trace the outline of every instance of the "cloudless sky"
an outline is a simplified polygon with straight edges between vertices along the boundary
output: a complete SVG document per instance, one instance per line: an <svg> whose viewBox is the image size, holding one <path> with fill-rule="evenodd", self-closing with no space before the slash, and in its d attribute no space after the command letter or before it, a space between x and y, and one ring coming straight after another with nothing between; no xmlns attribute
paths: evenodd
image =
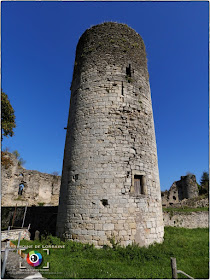
<svg viewBox="0 0 210 280"><path fill-rule="evenodd" d="M56 171L61 174L62 168L66 130L70 99L70 89L77 42L84 31L94 25L107 21L113 21L127 24L142 36L146 46L156 134L161 190L169 189L173 182L178 180L188 172L195 173L198 183L203 171L208 171L208 33L208 18L209 2L74 2L45 2L41 1L33 2L1 1L2 19L2 89L8 96L15 111L17 128L13 137L3 139L3 149L8 146L11 151L18 150L21 156L26 162L24 166L28 169L49 173Z"/></svg>

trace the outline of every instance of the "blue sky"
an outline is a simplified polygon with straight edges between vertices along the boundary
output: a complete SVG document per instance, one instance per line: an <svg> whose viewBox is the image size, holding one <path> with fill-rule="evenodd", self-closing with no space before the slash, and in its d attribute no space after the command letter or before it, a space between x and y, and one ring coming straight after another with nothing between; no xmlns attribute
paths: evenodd
<svg viewBox="0 0 210 280"><path fill-rule="evenodd" d="M26 161L25 168L50 173L57 171L61 174L66 130L70 98L70 87L75 56L75 50L79 38L87 28L105 21L114 21L127 24L138 32L142 37L146 46L156 134L161 190L169 189L172 183L188 172L194 173L199 181L203 171L208 171L208 6L209 2L61 2L32 2L2 1L2 89L8 95L15 112L17 125L14 138L3 139L3 148L9 147L11 151L18 150L22 158Z"/></svg>

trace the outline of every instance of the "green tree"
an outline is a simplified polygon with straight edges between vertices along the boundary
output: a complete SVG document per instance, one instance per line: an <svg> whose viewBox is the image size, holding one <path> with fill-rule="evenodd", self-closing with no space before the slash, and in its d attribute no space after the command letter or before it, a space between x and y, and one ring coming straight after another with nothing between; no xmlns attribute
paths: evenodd
<svg viewBox="0 0 210 280"><path fill-rule="evenodd" d="M209 176L208 172L203 172L202 177L201 175L200 185L204 187L207 187L209 184Z"/></svg>
<svg viewBox="0 0 210 280"><path fill-rule="evenodd" d="M14 134L14 133L13 129L16 127L14 110L8 98L7 94L6 94L1 90L1 129L1 141L3 138L3 136L7 136L5 137L11 136L11 138Z"/></svg>
<svg viewBox="0 0 210 280"><path fill-rule="evenodd" d="M202 176L201 177L200 184L201 188L200 190L200 194L207 193L209 192L209 173L207 172L203 172Z"/></svg>

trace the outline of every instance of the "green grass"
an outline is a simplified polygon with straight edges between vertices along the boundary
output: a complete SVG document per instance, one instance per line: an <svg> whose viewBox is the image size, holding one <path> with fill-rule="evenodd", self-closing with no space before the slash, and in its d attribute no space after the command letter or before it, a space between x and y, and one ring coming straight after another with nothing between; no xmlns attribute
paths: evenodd
<svg viewBox="0 0 210 280"><path fill-rule="evenodd" d="M200 207L196 208L184 207L180 208L182 207L177 208L179 207L175 208L176 207L164 208L163 206L163 211L166 212L190 212L205 211L209 211L209 208L207 207Z"/></svg>
<svg viewBox="0 0 210 280"><path fill-rule="evenodd" d="M55 279L75 278L79 279L86 278L98 279L103 278L119 278L124 279L128 278L141 279L152 279L156 278L167 279L171 279L171 274L170 257L175 257L177 260L177 268L185 272L194 278L209 279L209 273L208 268L209 258L208 229L190 229L167 227L165 229L164 243L160 244L155 244L148 247L150 248L140 248L136 245L124 247L115 246L115 248L111 248L107 247L102 249L96 249L90 245L85 245L71 241L63 242L59 239L55 237L50 237L41 241L21 241L21 245L27 244L29 245L33 244L34 248L26 251L37 250L43 255L43 263L39 269L49 261L50 265L50 273L62 273L60 274L43 274L43 277ZM65 244L65 249L50 249L50 254L48 257L43 249L34 249L36 244ZM186 278L179 273L179 279Z"/></svg>

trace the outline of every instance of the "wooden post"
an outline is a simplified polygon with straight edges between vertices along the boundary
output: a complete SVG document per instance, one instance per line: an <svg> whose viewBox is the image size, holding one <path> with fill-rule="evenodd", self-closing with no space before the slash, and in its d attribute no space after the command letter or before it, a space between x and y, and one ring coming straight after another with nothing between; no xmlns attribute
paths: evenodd
<svg viewBox="0 0 210 280"><path fill-rule="evenodd" d="M17 204L16 204L14 213L12 222L12 226L10 227L13 227L15 217L16 213Z"/></svg>
<svg viewBox="0 0 210 280"><path fill-rule="evenodd" d="M39 240L39 237L40 233L37 229L35 232L35 236L34 240Z"/></svg>
<svg viewBox="0 0 210 280"><path fill-rule="evenodd" d="M25 210L22 224L22 229L24 226L25 218L26 216L27 206L25 206Z"/></svg>
<svg viewBox="0 0 210 280"><path fill-rule="evenodd" d="M172 275L172 279L178 279L177 272L176 258L172 258L171 256L171 261Z"/></svg>

